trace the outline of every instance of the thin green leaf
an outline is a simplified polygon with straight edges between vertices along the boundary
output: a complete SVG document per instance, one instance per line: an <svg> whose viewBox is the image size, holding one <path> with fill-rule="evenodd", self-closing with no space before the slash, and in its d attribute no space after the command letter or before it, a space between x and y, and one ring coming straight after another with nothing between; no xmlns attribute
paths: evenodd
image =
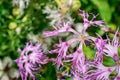
<svg viewBox="0 0 120 80"><path fill-rule="evenodd" d="M104 21L109 22L111 20L112 12L109 5L107 0L91 0L93 4L95 4L99 10L99 12L103 20L106 20Z"/></svg>

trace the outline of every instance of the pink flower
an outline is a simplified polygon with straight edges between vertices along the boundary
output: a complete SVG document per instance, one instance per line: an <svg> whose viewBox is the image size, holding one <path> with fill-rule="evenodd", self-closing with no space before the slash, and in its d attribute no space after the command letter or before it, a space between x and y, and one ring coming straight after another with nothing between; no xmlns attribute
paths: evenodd
<svg viewBox="0 0 120 80"><path fill-rule="evenodd" d="M56 44L57 49L49 51L51 52L49 53L58 53L57 60L56 58L57 67L60 67L61 63L63 65L62 59L66 59L65 58L67 54L68 49L70 46L70 44L78 40L76 39L71 39L71 40L64 42L63 43L60 39L60 44Z"/></svg>
<svg viewBox="0 0 120 80"><path fill-rule="evenodd" d="M86 75L88 74L86 74L89 69L88 63L83 52L82 47L83 43L81 42L77 50L70 56L68 56L72 58L72 67L71 72L73 75L73 79L76 80L86 80Z"/></svg>
<svg viewBox="0 0 120 80"><path fill-rule="evenodd" d="M113 39L111 44L109 41L109 43L105 45L105 49L103 50L106 54L106 55L111 57L117 61L119 60L118 51L118 47L120 46L118 40L117 36L118 30L115 34L114 38Z"/></svg>
<svg viewBox="0 0 120 80"><path fill-rule="evenodd" d="M97 68L94 70L90 70L88 73L87 79L92 80L96 79L97 80L109 80L109 77L111 73L115 70L115 67L105 67L100 61L99 63L94 65L93 67Z"/></svg>
<svg viewBox="0 0 120 80"><path fill-rule="evenodd" d="M90 20L87 18L89 18L89 14L88 13L84 13L86 12L81 10L80 11L79 15L82 17L84 22L83 21L84 27L83 33L85 33L89 26L90 28L91 25L102 26L104 25L104 22L102 20L94 21L94 19L98 16L91 13L93 16L94 17Z"/></svg>
<svg viewBox="0 0 120 80"><path fill-rule="evenodd" d="M67 41L63 42L62 43L61 39L59 44L56 44L55 48L56 48L55 50L51 50L50 53L56 53L58 54L56 59L57 67L59 68L61 65L64 66L63 62L72 62L71 70L71 74L72 73L74 77L72 78L75 80L85 80L86 73L89 69L88 62L86 61L87 59L85 57L84 53L82 49L82 47L85 43L85 40L93 40L95 42L96 46L97 49L99 54L102 54L103 48L105 44L105 41L101 38L102 39L97 39L90 36L86 36L86 31L88 28L89 27L92 25L103 26L103 21L93 21L94 18L95 20L96 16L93 15L93 19L91 20L88 20L89 14L84 12L83 10L81 14L80 14L82 17L84 22L83 27L82 33L80 33L75 30L70 26L72 25L71 22L69 22L65 23L61 21L61 22L57 28L54 29L56 30L50 31L45 31L43 34L44 37L54 36L58 36L60 33L67 32L74 33L72 34L76 36L75 37ZM79 47L76 46L77 50L75 52L71 53L68 52L68 50L70 46L73 42L75 42L78 41L79 43Z"/></svg>
<svg viewBox="0 0 120 80"><path fill-rule="evenodd" d="M82 42L79 46L79 48L75 51L77 52L73 53L73 54L72 58L73 56L72 63L72 68L77 68L78 70L79 71L84 73L86 71L81 68L82 67L81 64L82 66L85 62L85 56L82 50Z"/></svg>
<svg viewBox="0 0 120 80"><path fill-rule="evenodd" d="M28 42L23 50L19 50L20 54L21 53L19 58L14 61L17 63L17 64L19 68L20 73L22 80L27 80L28 75L30 74L30 76L31 76L33 80L35 80L35 77L33 72L34 70L38 70L41 65L42 64L46 64L47 62L47 58L43 53L40 48L42 46L40 45L42 44L38 43L35 45L34 46L31 42L30 45Z"/></svg>
<svg viewBox="0 0 120 80"><path fill-rule="evenodd" d="M57 29L53 31L44 31L43 34L44 37L55 36L56 36L60 33L65 32L73 32L74 34L78 34L75 30L70 27L71 25L71 23L69 22L65 23L61 22L63 23L59 24L59 27L55 28Z"/></svg>
<svg viewBox="0 0 120 80"><path fill-rule="evenodd" d="M107 41L109 40L106 39L105 41L101 36L97 35L101 38L92 38L92 40L93 40L95 44L95 48L97 49L96 53L97 53L95 57L95 62L103 61L103 54L104 54L103 50L105 46Z"/></svg>

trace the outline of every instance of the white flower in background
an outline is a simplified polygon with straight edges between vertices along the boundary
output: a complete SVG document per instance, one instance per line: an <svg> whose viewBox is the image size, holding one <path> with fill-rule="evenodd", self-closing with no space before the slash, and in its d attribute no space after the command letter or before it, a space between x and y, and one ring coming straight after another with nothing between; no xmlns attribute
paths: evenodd
<svg viewBox="0 0 120 80"><path fill-rule="evenodd" d="M43 11L44 14L48 14L49 15L45 18L47 18L51 20L50 25L53 26L58 26L58 23L62 20L66 21L64 22L68 21L73 22L75 20L71 18L70 13L65 14L67 15L62 15L59 9L54 10L56 9L52 9L48 6L47 5Z"/></svg>
<svg viewBox="0 0 120 80"><path fill-rule="evenodd" d="M37 42L39 42L39 36L32 33L29 33L27 36L29 40L36 43Z"/></svg>
<svg viewBox="0 0 120 80"><path fill-rule="evenodd" d="M13 62L9 57L5 57L2 61L0 58L0 80L17 80L15 79L19 78L19 74L18 70L12 67L13 63Z"/></svg>
<svg viewBox="0 0 120 80"><path fill-rule="evenodd" d="M43 38L42 35L36 35L32 33L29 33L27 37L28 39L34 43L38 42L42 43L41 49L42 47L43 52L47 52L52 44L52 40L53 42L52 38Z"/></svg>
<svg viewBox="0 0 120 80"><path fill-rule="evenodd" d="M13 6L17 5L20 9L21 14L23 14L24 13L24 9L28 7L30 1L28 0L13 0L12 2Z"/></svg>
<svg viewBox="0 0 120 80"><path fill-rule="evenodd" d="M42 38L42 36L40 42L42 43L42 47L41 47L44 52L48 52L48 51L51 47L52 46L52 42L55 41L51 38Z"/></svg>
<svg viewBox="0 0 120 80"><path fill-rule="evenodd" d="M84 28L84 25L81 23L77 23L72 25L74 26L76 31L78 31L81 35ZM88 36L88 33L86 31L85 35Z"/></svg>
<svg viewBox="0 0 120 80"><path fill-rule="evenodd" d="M83 28L84 28L82 23L78 23L74 24L75 29L80 33L82 33Z"/></svg>
<svg viewBox="0 0 120 80"><path fill-rule="evenodd" d="M43 11L44 14L48 14L49 15L45 18L47 18L51 20L50 25L54 25L55 23L58 24L56 22L60 21L62 16L61 15L59 9L57 10L50 9L50 7L46 6L44 10Z"/></svg>

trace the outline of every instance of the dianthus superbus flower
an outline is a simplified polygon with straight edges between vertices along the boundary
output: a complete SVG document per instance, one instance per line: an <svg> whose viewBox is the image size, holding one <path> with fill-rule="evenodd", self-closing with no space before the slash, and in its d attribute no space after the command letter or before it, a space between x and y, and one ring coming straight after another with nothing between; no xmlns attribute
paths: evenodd
<svg viewBox="0 0 120 80"><path fill-rule="evenodd" d="M117 34L118 31L117 31L111 43L109 40L109 43L105 45L105 49L103 50L106 54L106 55L111 57L117 61L119 60L118 51L118 47L120 46L118 41Z"/></svg>
<svg viewBox="0 0 120 80"><path fill-rule="evenodd" d="M103 57L104 53L103 50L107 41L109 41L107 39L105 40L100 36L98 34L99 38L92 38L93 42L94 40L95 48L97 49L95 59L94 58L95 62L97 62L101 61L102 62L103 61Z"/></svg>
<svg viewBox="0 0 120 80"><path fill-rule="evenodd" d="M115 60L116 64L113 66L104 66L103 63L104 60L102 59L103 60L98 60L98 62L96 63L93 64L95 65L91 66L95 68L95 69L88 71L89 75L87 75L87 78L91 80L96 79L97 80L101 79L99 80L109 80L110 78L110 73L111 75L114 70L117 74L117 76L114 75L114 80L120 80L120 60L118 54L118 47L120 46L118 40L117 36L117 32L116 32L114 37L112 41L110 41L109 37L107 41L109 43L105 43L103 39L101 41L99 38L100 41L97 40L97 44L96 42L97 49L102 50L102 51L103 52L98 52L98 54L102 53L101 54L103 58L103 54L104 55L111 57ZM100 56L97 57L97 58L98 59ZM98 44L99 42L99 45L97 45Z"/></svg>
<svg viewBox="0 0 120 80"><path fill-rule="evenodd" d="M49 51L51 52L49 53L58 53L58 56L56 60L57 67L60 67L61 63L63 65L62 59L66 57L67 55L68 48L70 47L70 44L78 40L76 39L72 39L70 40L69 40L65 42L62 42L60 39L60 44L56 44L56 47L59 47L57 49Z"/></svg>
<svg viewBox="0 0 120 80"><path fill-rule="evenodd" d="M98 64L94 64L96 65L92 67L95 67L97 69L91 70L90 70L88 75L87 78L89 80L95 80L93 79L98 80L109 80L110 75L115 69L115 67L106 67L100 62L96 63Z"/></svg>
<svg viewBox="0 0 120 80"><path fill-rule="evenodd" d="M38 43L35 45L34 45L31 43L27 43L24 49L23 50L19 50L20 54L20 57L14 61L17 63L17 64L19 68L20 73L22 80L27 80L29 73L30 75L31 76L33 80L35 80L35 77L33 72L36 70L41 69L38 67L41 67L41 64L46 64L47 62L47 58L43 53L41 49L40 50L41 45L42 44Z"/></svg>
<svg viewBox="0 0 120 80"><path fill-rule="evenodd" d="M118 49L120 45L119 46L119 41L117 37L117 35L118 31L116 31L115 35L111 43L110 41L109 43L105 45L105 49L103 50L107 56L109 56L113 58L114 59L116 63L115 68L116 66L117 77L116 75L115 80L120 80L120 61L118 51Z"/></svg>
<svg viewBox="0 0 120 80"><path fill-rule="evenodd" d="M73 53L72 57L71 55L72 61L72 68L71 73L74 75L73 80L85 80L86 75L86 71L87 72L89 68L88 63L86 60L85 56L82 49L82 44L81 42L78 48L75 53Z"/></svg>
<svg viewBox="0 0 120 80"><path fill-rule="evenodd" d="M83 21L84 27L83 33L85 33L89 26L90 27L92 25L100 26L104 26L104 22L101 20L93 20L98 16L91 13L93 16L91 20L88 19L90 15L88 13L84 13L86 12L82 10L81 9L79 15L82 16L84 23Z"/></svg>
<svg viewBox="0 0 120 80"><path fill-rule="evenodd" d="M82 52L82 47L84 43L85 45L85 40L89 41L90 40L94 40L94 38L88 35L86 35L86 31L88 28L89 27L92 25L103 26L103 21L93 21L94 18L95 20L96 16L93 16L93 19L91 20L88 20L89 14L84 12L83 10L81 14L80 12L80 16L82 16L84 22L83 25L83 30L80 32L82 33L80 33L73 28L71 27L73 22L67 22L67 23L63 21L60 21L62 22L58 25L59 26L54 29L56 30L50 31L46 31L43 33L44 37L57 36L61 33L66 32L74 33L72 34L76 36L75 37L64 42L59 42L61 43L57 44L57 46L55 50L50 51L50 53L56 53L58 54L56 62L59 69L60 65L64 66L63 62L72 62L72 67L70 68L72 68L71 72L74 76L74 79L78 78L77 80L79 80L79 78L83 79L85 79L85 77L84 77L86 73L89 68L87 65L86 59L83 50ZM75 52L71 53L69 53L68 49L73 42L79 42L78 46L80 47L77 47L76 45L77 50ZM97 48L99 48L99 43L98 43L96 44ZM101 42L100 42L101 45L103 43ZM101 50L100 48L99 52ZM69 59L68 59L66 58L71 58ZM72 59L73 60L69 60L71 59Z"/></svg>

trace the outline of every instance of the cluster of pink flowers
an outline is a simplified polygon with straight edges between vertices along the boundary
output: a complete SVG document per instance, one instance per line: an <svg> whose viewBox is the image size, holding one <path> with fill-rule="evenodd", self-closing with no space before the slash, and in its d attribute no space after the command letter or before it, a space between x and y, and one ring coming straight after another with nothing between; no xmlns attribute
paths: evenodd
<svg viewBox="0 0 120 80"><path fill-rule="evenodd" d="M41 45L42 44L38 43L35 45L34 45L31 43L27 43L24 49L23 50L19 50L20 54L21 53L19 58L14 61L17 63L17 64L19 68L20 73L22 80L28 80L29 73L30 75L31 76L33 80L35 80L35 75L34 77L35 72L33 72L40 69L42 64L46 64L47 63L47 59L48 59L43 53L41 49L40 50Z"/></svg>
<svg viewBox="0 0 120 80"><path fill-rule="evenodd" d="M45 36L43 37L58 36L59 38L59 43L57 44L55 44L55 49L53 50L49 50L49 53L52 54L57 54L57 56L54 61L57 67L60 68L65 66L65 63L71 64L70 69L70 73L68 74L72 74L72 76L73 80L108 80L110 79L110 75L115 71L117 74L111 79L114 80L120 80L120 61L118 53L118 48L120 45L118 37L117 39L117 35L118 31L117 30L112 41L107 37L107 39L103 39L99 34L98 37L98 38L92 36L86 35L86 30L90 27L96 26L105 27L105 25L103 21L99 20L95 20L96 16L96 15L86 13L84 11L80 11L79 16L81 16L83 20L83 28L81 32L82 33L77 32L72 26L73 26L70 21L67 22L61 21L58 27L52 27L56 30L50 31L44 31L43 35ZM39 48L40 48L41 44L38 44L34 46L31 44L29 45L27 44L24 49L25 50L20 51L21 55L20 56L16 61L18 65L22 79L23 80L27 80L28 74L28 72L33 79L35 78L32 71L37 69L39 68L35 68L36 66L36 64L43 65L41 64L45 64L49 61L46 59L48 59ZM87 44L84 41L93 42L92 44L94 44L94 47L96 51L94 59L92 60L87 59L83 50L83 45ZM117 65L111 66L107 66L103 65L104 60L104 56L107 56L113 58L116 64ZM71 33L76 36L75 37L66 41L62 41L62 37L59 36L60 33L66 33L64 32ZM69 50L71 45L75 43L73 42L77 42L80 43L76 46L76 50L74 52L70 53ZM90 14L94 17L90 20L89 19L89 18ZM30 51L30 55L29 53ZM38 65L37 67L39 67Z"/></svg>

